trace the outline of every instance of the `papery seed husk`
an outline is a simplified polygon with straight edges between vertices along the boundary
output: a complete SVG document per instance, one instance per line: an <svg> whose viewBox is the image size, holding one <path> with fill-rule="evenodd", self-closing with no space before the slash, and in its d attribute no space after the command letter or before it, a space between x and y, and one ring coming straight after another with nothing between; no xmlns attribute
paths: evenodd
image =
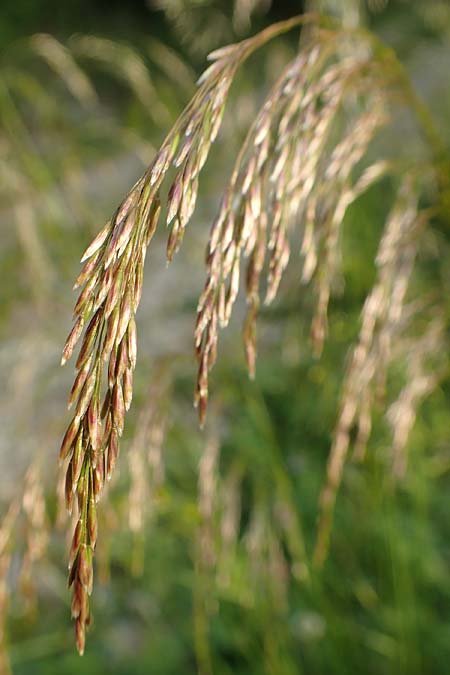
<svg viewBox="0 0 450 675"><path fill-rule="evenodd" d="M132 312L136 313L139 305L142 293L143 284L144 268L143 262L139 260L136 264L136 269L134 282L133 297Z"/></svg>
<svg viewBox="0 0 450 675"><path fill-rule="evenodd" d="M254 136L254 141L255 147L259 145L266 139L270 129L272 119L271 115L268 110L267 113L261 116L258 122L257 129Z"/></svg>
<svg viewBox="0 0 450 675"><path fill-rule="evenodd" d="M96 467L100 457L101 457L101 452L98 451L93 449L92 446L89 446L90 452L89 454L90 458L90 468L94 468Z"/></svg>
<svg viewBox="0 0 450 675"><path fill-rule="evenodd" d="M83 262L89 258L98 251L105 241L111 229L111 221L108 221L104 227L94 239L85 251L80 261Z"/></svg>
<svg viewBox="0 0 450 675"><path fill-rule="evenodd" d="M112 350L116 339L117 331L119 320L119 307L116 307L108 319L105 339L102 351L102 358L106 361Z"/></svg>
<svg viewBox="0 0 450 675"><path fill-rule="evenodd" d="M225 286L222 284L219 290L218 305L218 317L220 326L224 328L225 316L226 297L225 290Z"/></svg>
<svg viewBox="0 0 450 675"><path fill-rule="evenodd" d="M121 304L120 310L119 321L117 330L116 341L117 343L121 342L124 335L127 329L130 320L132 307L131 296L129 289L127 290Z"/></svg>
<svg viewBox="0 0 450 675"><path fill-rule="evenodd" d="M122 376L125 370L129 366L128 347L128 343L125 337L121 342L117 350L116 364L115 375L116 380L119 380Z"/></svg>
<svg viewBox="0 0 450 675"><path fill-rule="evenodd" d="M108 384L110 389L112 389L116 380L116 363L117 357L116 350L113 350L110 355L108 367Z"/></svg>
<svg viewBox="0 0 450 675"><path fill-rule="evenodd" d="M115 467L118 455L119 445L118 436L116 431L112 430L108 447L107 462L106 473L107 471L107 479L110 480Z"/></svg>
<svg viewBox="0 0 450 675"><path fill-rule="evenodd" d="M208 392L208 377L207 354L203 353L200 362L198 371L197 382L198 389L200 395Z"/></svg>
<svg viewBox="0 0 450 675"><path fill-rule="evenodd" d="M209 53L206 57L208 61L214 61L228 57L234 54L239 48L239 44L233 43L217 49Z"/></svg>
<svg viewBox="0 0 450 675"><path fill-rule="evenodd" d="M257 289L259 277L258 276L255 269L255 257L252 253L246 272L246 277L247 299L251 301L251 299Z"/></svg>
<svg viewBox="0 0 450 675"><path fill-rule="evenodd" d="M130 240L123 251L121 259L115 265L120 265L122 269L126 270L126 278L129 279L130 277L130 270L135 266L133 262L130 266L129 263L131 258L137 255L136 250L138 249L134 245L134 240Z"/></svg>
<svg viewBox="0 0 450 675"><path fill-rule="evenodd" d="M92 361L92 355L90 357L79 371L76 377L69 396L68 403L68 409L70 409L85 383L89 372Z"/></svg>
<svg viewBox="0 0 450 675"><path fill-rule="evenodd" d="M285 145L280 155L279 156L271 174L270 179L271 182L276 183L282 172L286 164L290 150L291 150L290 145Z"/></svg>
<svg viewBox="0 0 450 675"><path fill-rule="evenodd" d="M111 396L111 392L109 388L108 388L105 395L101 410L101 415L100 415L102 420L105 418L109 410L110 406Z"/></svg>
<svg viewBox="0 0 450 675"><path fill-rule="evenodd" d="M132 369L129 367L125 369L123 376L123 390L125 410L128 411L130 407L132 401L133 389L133 376Z"/></svg>
<svg viewBox="0 0 450 675"><path fill-rule="evenodd" d="M208 353L208 369L211 371L216 362L217 358L218 348L217 338L211 345L211 347Z"/></svg>
<svg viewBox="0 0 450 675"><path fill-rule="evenodd" d="M86 477L84 473L82 473L79 478L76 489L79 509L80 512L82 512L85 501L86 495Z"/></svg>
<svg viewBox="0 0 450 675"><path fill-rule="evenodd" d="M200 86L205 83L209 79L213 79L215 75L223 69L223 64L219 61L216 60L209 66L205 70L202 74L197 80L196 85Z"/></svg>
<svg viewBox="0 0 450 675"><path fill-rule="evenodd" d="M79 398L77 404L75 412L75 418L79 420L83 417L89 405L95 385L97 378L97 371L95 368L89 375L84 385Z"/></svg>
<svg viewBox="0 0 450 675"><path fill-rule="evenodd" d="M224 114L225 108L223 105L218 112L214 116L212 121L210 135L210 143L214 142L220 129L222 121Z"/></svg>
<svg viewBox="0 0 450 675"><path fill-rule="evenodd" d="M93 306L93 310L96 311L101 305L105 299L108 293L114 278L114 273L113 268L109 267L104 274L103 278L98 291L95 298L95 302Z"/></svg>
<svg viewBox="0 0 450 675"><path fill-rule="evenodd" d="M178 217L174 222L172 226L171 231L168 238L166 254L167 260L169 262L171 262L179 244L180 234L182 237L183 231Z"/></svg>
<svg viewBox="0 0 450 675"><path fill-rule="evenodd" d="M98 528L97 515L96 508L94 500L90 500L88 511L88 522L87 524L90 544L94 549L96 544L98 532Z"/></svg>
<svg viewBox="0 0 450 675"><path fill-rule="evenodd" d="M231 270L235 260L236 250L236 245L234 241L231 241L228 247L223 255L222 269L223 277L227 278Z"/></svg>
<svg viewBox="0 0 450 675"><path fill-rule="evenodd" d="M261 186L259 180L251 185L250 190L250 203L254 219L258 219L261 213Z"/></svg>
<svg viewBox="0 0 450 675"><path fill-rule="evenodd" d="M112 428L112 416L110 411L109 411L106 417L105 426L103 431L103 435L102 444L105 448L108 444Z"/></svg>
<svg viewBox="0 0 450 675"><path fill-rule="evenodd" d="M242 184L241 190L243 194L246 194L252 182L254 175L256 162L256 158L253 154L250 159L247 165Z"/></svg>
<svg viewBox="0 0 450 675"><path fill-rule="evenodd" d="M78 580L75 580L73 590L73 594L71 606L71 615L74 620L79 617L81 613L82 609L83 598L84 590L81 584Z"/></svg>
<svg viewBox="0 0 450 675"><path fill-rule="evenodd" d="M207 258L212 254L213 254L217 247L222 235L222 226L224 218L222 212L216 219L211 227L209 241L208 240Z"/></svg>
<svg viewBox="0 0 450 675"><path fill-rule="evenodd" d="M198 175L202 169L208 157L209 152L211 145L211 139L202 138L204 139L201 139L197 155L194 159L191 175L192 180L199 177Z"/></svg>
<svg viewBox="0 0 450 675"><path fill-rule="evenodd" d="M188 155L188 154L192 147L194 139L195 139L195 135L185 136L184 142L178 154L173 163L174 167L180 167Z"/></svg>
<svg viewBox="0 0 450 675"><path fill-rule="evenodd" d="M208 305L204 305L206 306L197 314L195 330L194 332L195 346L199 346L202 340L203 335L204 331L210 320L212 311L212 302ZM211 300L213 299L211 295Z"/></svg>
<svg viewBox="0 0 450 675"><path fill-rule="evenodd" d="M203 394L199 396L197 407L198 407L198 413L199 423L200 429L203 429L206 421L206 417L208 398L207 394Z"/></svg>
<svg viewBox="0 0 450 675"><path fill-rule="evenodd" d="M172 138L170 147L169 152L168 159L169 163L173 158L174 157L179 144L181 138L181 134L180 133L176 133Z"/></svg>
<svg viewBox="0 0 450 675"><path fill-rule="evenodd" d="M181 202L179 217L182 227L185 227L189 221L195 209L195 207L198 189L198 178L195 178L190 184L190 189L182 195Z"/></svg>
<svg viewBox="0 0 450 675"><path fill-rule="evenodd" d="M208 273L208 279L207 279L210 284L210 288L217 285L221 276L222 272L222 250L218 247L213 253L208 255L206 261L206 265Z"/></svg>
<svg viewBox="0 0 450 675"><path fill-rule="evenodd" d="M117 382L114 387L113 392L112 402L113 422L114 426L117 430L120 437L123 431L125 410L123 396L122 388L120 382Z"/></svg>
<svg viewBox="0 0 450 675"><path fill-rule="evenodd" d="M116 306L122 291L123 271L122 266L118 271L116 276L112 283L111 287L108 294L104 311L104 319L108 318Z"/></svg>
<svg viewBox="0 0 450 675"><path fill-rule="evenodd" d="M217 340L217 332L218 320L217 309L214 307L211 314L211 318L209 324L207 332L207 338L205 344L205 351L209 352L213 345Z"/></svg>
<svg viewBox="0 0 450 675"><path fill-rule="evenodd" d="M95 502L98 502L104 485L104 458L103 453L99 458L99 460L96 466L93 470L93 490Z"/></svg>
<svg viewBox="0 0 450 675"><path fill-rule="evenodd" d="M74 417L69 426L66 432L61 445L59 454L60 460L64 460L69 454L70 450L71 450L78 431L79 425L79 418Z"/></svg>
<svg viewBox="0 0 450 675"><path fill-rule="evenodd" d="M85 643L85 629L84 622L81 621L80 618L77 618L75 624L75 638L77 650L80 656L84 655Z"/></svg>
<svg viewBox="0 0 450 675"><path fill-rule="evenodd" d="M152 205L152 209L149 216L147 226L145 238L146 246L148 246L153 236L156 229L160 214L161 210L160 198L157 195L154 200L154 204Z"/></svg>
<svg viewBox="0 0 450 675"><path fill-rule="evenodd" d="M82 519L78 520L73 533L69 555L69 562L68 566L70 570L78 554L81 542L83 523Z"/></svg>
<svg viewBox="0 0 450 675"><path fill-rule="evenodd" d="M73 495L72 461L71 461L67 468L65 480L65 502L67 510L70 514L72 509Z"/></svg>
<svg viewBox="0 0 450 675"><path fill-rule="evenodd" d="M76 579L78 570L79 554L78 554L75 559L73 564L69 569L69 573L67 583L68 588L70 588Z"/></svg>
<svg viewBox="0 0 450 675"><path fill-rule="evenodd" d="M86 311L89 304L93 305L92 292L99 279L99 272L97 271L93 276L89 278L79 296L75 305L74 312L74 316L82 314L86 315Z"/></svg>
<svg viewBox="0 0 450 675"><path fill-rule="evenodd" d="M208 277L203 290L200 296L197 306L197 313L200 313L206 305L212 301L215 290L215 285L211 276Z"/></svg>
<svg viewBox="0 0 450 675"><path fill-rule="evenodd" d="M118 258L121 256L126 246L130 242L131 234L136 223L136 210L133 210L128 216L122 228L115 244Z"/></svg>
<svg viewBox="0 0 450 675"><path fill-rule="evenodd" d="M150 212L152 205L154 199L157 194L157 190L150 183L148 170L143 177L143 186L141 191L139 200L136 206L139 216L138 215L139 222L145 222Z"/></svg>
<svg viewBox="0 0 450 675"><path fill-rule="evenodd" d="M200 340L195 342L194 349L195 355L197 362L199 361L203 352L203 342L201 337Z"/></svg>
<svg viewBox="0 0 450 675"><path fill-rule="evenodd" d="M90 356L96 339L101 316L99 309L92 318L86 330L83 342L76 363L76 370L80 369L85 363Z"/></svg>
<svg viewBox="0 0 450 675"><path fill-rule="evenodd" d="M129 362L132 369L134 370L136 365L137 355L137 334L136 323L134 317L132 316L129 323L127 332L128 352Z"/></svg>
<svg viewBox="0 0 450 675"><path fill-rule="evenodd" d="M183 192L183 177L182 172L179 172L176 177L169 190L168 195L168 207L167 224L169 224L173 219L178 211L180 204Z"/></svg>
<svg viewBox="0 0 450 675"><path fill-rule="evenodd" d="M203 119L203 110L197 108L191 111L190 117L184 129L184 136L190 136L198 131Z"/></svg>
<svg viewBox="0 0 450 675"><path fill-rule="evenodd" d="M101 255L101 251L98 251L96 255L86 262L85 263L80 273L79 274L73 287L73 291L80 287L84 283L94 270L97 265L99 261Z"/></svg>
<svg viewBox="0 0 450 675"><path fill-rule="evenodd" d="M78 482L81 472L84 460L83 437L83 432L81 428L78 433L77 438L75 442L72 460L73 483L75 487Z"/></svg>
<svg viewBox="0 0 450 675"><path fill-rule="evenodd" d="M255 219L251 205L250 201L248 199L244 205L244 213L242 223L241 222L240 241L241 245L245 245L250 235L256 224Z"/></svg>
<svg viewBox="0 0 450 675"><path fill-rule="evenodd" d="M235 299L236 299L239 287L240 268L239 265L239 258L235 258L231 272L231 276L229 294L229 300L231 297L231 301L233 304Z"/></svg>
<svg viewBox="0 0 450 675"><path fill-rule="evenodd" d="M167 145L158 152L155 158L151 167L150 179L150 183L152 186L156 184L165 172L168 166L168 161L170 149Z"/></svg>
<svg viewBox="0 0 450 675"><path fill-rule="evenodd" d="M221 242L222 251L225 251L230 246L233 239L235 227L235 217L233 212L230 212L227 216L223 231Z"/></svg>
<svg viewBox="0 0 450 675"><path fill-rule="evenodd" d="M92 549L86 544L81 544L80 549L78 563L78 577L81 583L89 595L91 594L93 582Z"/></svg>
<svg viewBox="0 0 450 675"><path fill-rule="evenodd" d="M255 223L255 227L250 230L248 237L245 243L243 254L245 258L249 257L252 253L254 249L256 242L258 229L258 223Z"/></svg>
<svg viewBox="0 0 450 675"><path fill-rule="evenodd" d="M78 617L80 621L84 622L87 627L90 623L89 601L87 592L78 581L81 590L80 597L80 612Z"/></svg>
<svg viewBox="0 0 450 675"><path fill-rule="evenodd" d="M81 335L84 325L84 321L83 317L79 316L74 325L67 339L64 347L61 361L61 365L64 365L70 358L73 352L73 350Z"/></svg>
<svg viewBox="0 0 450 675"><path fill-rule="evenodd" d="M136 204L141 193L140 187L142 182L140 179L132 191L126 196L117 210L114 219L114 226L118 227L128 215L130 211Z"/></svg>
<svg viewBox="0 0 450 675"><path fill-rule="evenodd" d="M261 172L263 166L268 158L269 154L270 144L270 138L268 135L264 140L259 147L257 158L256 167L256 172Z"/></svg>
<svg viewBox="0 0 450 675"><path fill-rule="evenodd" d="M88 427L89 431L89 436L93 450L95 450L99 447L100 437L100 429L99 418L98 401L96 397L93 397L90 402L87 412Z"/></svg>

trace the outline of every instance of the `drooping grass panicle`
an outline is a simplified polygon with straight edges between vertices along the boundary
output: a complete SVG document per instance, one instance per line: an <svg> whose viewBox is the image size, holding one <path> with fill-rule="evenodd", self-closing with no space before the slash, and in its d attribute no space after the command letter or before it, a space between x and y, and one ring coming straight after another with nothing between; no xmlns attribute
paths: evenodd
<svg viewBox="0 0 450 675"><path fill-rule="evenodd" d="M392 436L392 472L395 479L399 480L405 476L408 463L408 439L414 425L419 407L423 400L437 387L448 367L448 359L444 345L444 337L445 333L442 319L439 315L431 318L428 326L424 333L418 337L410 338L407 342L401 341L397 346L396 353L401 349L406 362L406 381L396 400L392 402L386 413L386 417Z"/></svg>
<svg viewBox="0 0 450 675"><path fill-rule="evenodd" d="M199 409L200 424L204 423L208 394L208 373L216 359L219 326L227 326L239 289L242 257L248 258L245 280L248 311L244 326L245 351L250 376L254 376L256 353L256 319L260 303L260 288L263 270L267 265L265 301L268 305L276 296L281 279L290 257L292 231L294 224L300 231L304 281L309 281L314 274L318 297L317 311L312 324L312 334L316 351L320 352L326 332L326 316L332 281L336 273L341 225L348 205L380 175L378 171L353 185L352 173L379 127L386 121L385 103L382 95L371 88L377 76L376 68L368 68L367 55L345 56L340 60L333 40L321 42L319 33L317 38L289 65L267 98L250 130L239 154L218 215L213 224L207 249L207 280L198 304L195 343L199 364L195 401ZM347 105L348 128L338 143L332 140L341 106ZM349 107L348 94L357 99L355 105Z"/></svg>
<svg viewBox="0 0 450 675"><path fill-rule="evenodd" d="M384 386L387 369L392 357L392 345L402 327L402 315L407 291L417 250L418 232L427 218L418 211L417 194L408 176L402 183L395 203L386 221L376 259L377 279L365 302L361 315L361 326L358 341L352 352L342 388L342 395L339 415L328 462L326 481L320 497L320 514L315 552L315 562L321 565L327 556L334 505L350 443L351 428L355 425L358 431L357 445L364 448L371 430L371 413L375 397Z"/></svg>
<svg viewBox="0 0 450 675"><path fill-rule="evenodd" d="M344 219L349 205L393 167L387 159L364 163L373 137L388 119L389 94L382 89L383 66L362 34L355 34L354 49L342 48L338 29L324 31L313 28L304 44L270 91L243 143L211 229L206 252L206 282L198 303L195 338L198 373L194 399L201 427L205 421L208 398L208 377L217 357L219 327L227 326L239 291L241 275L245 277L247 315L244 324L244 345L249 374L254 376L256 359L256 321L262 303L269 305L276 296L293 250L299 253L298 278L312 285L315 305L310 334L316 355L320 354L326 337L328 307L340 269L340 243ZM75 505L76 521L70 552L69 585L73 585L72 615L75 620L77 647L83 653L86 627L90 624L89 596L93 585L93 556L97 538L97 505L105 480L110 478L116 464L126 411L131 404L137 353L136 314L141 297L146 253L162 214L169 229L166 255L169 263L177 252L195 208L201 172L220 127L229 91L238 67L256 49L275 36L301 24L317 22L317 17L305 16L275 24L249 40L218 49L209 56L211 64L199 79L197 92L173 126L150 165L82 256L83 267L75 285L81 289L74 311L74 324L63 351L62 363L66 363L81 340L76 366L77 374L68 402L75 412L63 439L60 456L66 464L65 499L69 510ZM323 490L315 560L323 563L327 550L334 504L350 442L351 428L358 427L357 451L361 456L370 433L373 403L393 356L393 342L402 329L405 299L417 249L417 234L426 218L417 208L417 191L408 175L386 222L376 261L377 279L364 305L358 341L351 356L342 388L342 400ZM255 508L246 538L247 550L257 566L259 557L264 554L264 574L274 571L282 597L286 562L275 533L261 530L264 520ZM143 448L153 423L145 416L129 456L133 487L129 507L129 525L134 532L140 532L144 519ZM214 558L210 532L211 501L210 486L218 458L218 444L209 444L200 467L200 512L205 521L203 550L208 561ZM395 420L400 408L410 420L421 394L433 384L413 371L410 382L388 415ZM299 561L301 548L289 515L282 520L286 538ZM409 425L394 434L394 453L401 457ZM174 174L166 196L161 187L169 173ZM152 444L161 447L161 425L156 424L159 436ZM243 258L246 262L245 276L241 270ZM229 541L236 537L236 522Z"/></svg>
<svg viewBox="0 0 450 675"><path fill-rule="evenodd" d="M167 257L169 262L181 243L185 228L195 208L198 186L198 177L219 129L229 89L237 68L254 50L276 35L311 19L307 17L296 18L270 27L255 37L219 50L209 56L212 63L199 80L199 89L169 133L149 168L133 187L105 226L86 250L82 258L84 265L74 287L82 287L74 311L75 322L63 350L62 365L70 358L79 339L81 344L76 364L77 374L69 399L69 407L74 407L74 414L62 442L59 456L67 464L65 490L66 504L69 512L75 500L78 510L78 519L73 536L69 559L69 586L73 586L72 614L75 621L77 647L81 654L84 650L86 626L90 623L89 597L93 584L93 557L97 536L97 505L105 480L111 477L118 456L119 439L123 432L125 413L131 405L133 372L136 364L137 341L135 316L141 297L146 250L154 234L161 212L160 188L170 166L178 170L167 195L167 223L171 226L167 246Z"/></svg>

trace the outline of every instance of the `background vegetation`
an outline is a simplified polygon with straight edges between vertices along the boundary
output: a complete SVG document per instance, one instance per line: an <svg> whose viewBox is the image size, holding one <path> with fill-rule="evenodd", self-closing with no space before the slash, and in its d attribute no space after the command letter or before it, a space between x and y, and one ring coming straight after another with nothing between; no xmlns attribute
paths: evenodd
<svg viewBox="0 0 450 675"><path fill-rule="evenodd" d="M346 23L366 25L394 48L433 114L444 145L450 145L450 95L447 73L450 56L450 6L445 0L312 3L166 0L128 3L85 0L74 3L3 0L0 24L0 363L1 375L0 494L4 516L0 532L0 614L4 672L30 675L60 673L214 673L291 675L295 673L444 675L450 659L449 434L449 385L445 364L420 406L408 441L406 470L399 481L392 474L391 438L379 408L364 461L349 461L337 502L329 557L321 570L312 565L319 497L336 417L348 350L358 331L360 309L375 277L374 256L392 191L390 181L382 181L352 207L345 222L343 291L330 305L330 334L320 361L314 357L308 337L313 301L291 266L277 302L262 315L256 380L248 381L240 336L243 302L223 339L220 358L211 379L212 407L205 432L199 432L191 401L196 369L191 347L195 307L203 281L203 254L208 232L236 151L265 94L296 48L297 35L279 38L247 63L233 87L222 129L203 176L196 213L183 249L169 273L165 268L165 232L160 233L147 264L142 302L137 316L140 341L134 400L127 422L117 473L102 501L93 612L86 653L81 661L74 649L65 568L68 522L55 489L57 448L66 423L64 403L72 372L59 370L60 350L70 326L71 290L81 252L152 158L156 148L194 90L208 50L249 35L272 22L311 7L334 12ZM435 219L421 254L413 288L416 297L433 296L449 320L449 212ZM379 141L414 165L425 151L407 116ZM389 381L391 392L400 392L404 376L394 368Z"/></svg>

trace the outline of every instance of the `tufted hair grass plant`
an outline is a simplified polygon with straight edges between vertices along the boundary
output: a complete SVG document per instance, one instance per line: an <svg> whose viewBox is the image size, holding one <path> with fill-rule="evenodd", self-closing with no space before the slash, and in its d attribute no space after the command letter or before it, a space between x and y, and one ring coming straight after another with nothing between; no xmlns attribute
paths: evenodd
<svg viewBox="0 0 450 675"><path fill-rule="evenodd" d="M210 65L199 79L197 92L173 126L150 165L82 256L83 267L74 286L81 289L74 311L74 325L63 348L62 364L69 360L78 342L82 341L76 362L77 375L68 400L74 412L60 448L60 459L66 464L65 495L67 510L75 509L77 520L69 555L69 585L73 590L72 608L78 652L84 652L86 628L90 625L89 597L93 588L93 559L98 535L97 508L105 482L113 476L127 412L131 405L137 354L136 314L141 297L146 252L161 219L168 225L167 262L171 262L180 246L196 205L200 175L221 125L227 98L237 70L251 54L275 37L300 26L309 25L296 57L286 67L264 101L240 149L207 242L205 284L198 303L194 340L198 369L194 398L201 428L205 422L209 394L208 377L217 359L219 328L227 326L244 276L247 310L243 333L249 375L255 377L257 341L256 322L261 303L270 304L275 298L290 258L299 252L299 277L310 286L316 304L310 332L314 350L319 357L327 334L327 309L340 268L340 245L342 225L348 206L381 177L404 175L404 167L387 157L372 159L369 146L376 133L389 122L398 101L413 108L433 144L436 138L427 115L390 51L363 31L343 29L325 17L305 14L271 26L250 39L218 49L209 55ZM400 182L398 196L387 219L376 260L378 276L362 310L360 336L351 357L342 389L342 400L322 497L315 562L322 563L327 553L333 507L350 441L350 429L356 424L364 444L370 431L370 414L377 382L382 381L393 354L393 346L404 321L405 298L420 236L429 216L418 206L422 180L411 170ZM176 172L165 198L162 187L170 168ZM395 445L398 457L402 441L397 433ZM435 179L432 163L425 173Z"/></svg>

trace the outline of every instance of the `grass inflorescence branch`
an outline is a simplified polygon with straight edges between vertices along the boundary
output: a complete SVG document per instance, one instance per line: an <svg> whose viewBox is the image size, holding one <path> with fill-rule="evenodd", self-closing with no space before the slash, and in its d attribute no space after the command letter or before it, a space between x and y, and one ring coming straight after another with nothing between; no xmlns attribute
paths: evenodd
<svg viewBox="0 0 450 675"><path fill-rule="evenodd" d="M75 621L78 652L84 652L86 626L90 623L89 597L93 587L93 561L98 532L97 507L105 483L115 470L126 412L131 405L137 353L136 314L141 297L146 253L163 213L168 227L167 259L170 263L180 246L196 205L200 174L220 127L230 88L237 70L248 56L271 39L302 24L314 24L303 45L268 94L243 143L211 229L206 252L206 281L198 303L195 338L198 372L195 395L200 425L204 425L208 400L208 375L216 360L219 328L227 326L244 276L248 310L244 325L244 345L249 374L254 377L256 358L256 321L261 304L273 302L293 250L299 254L301 280L314 286L315 309L310 332L315 352L320 355L327 333L328 304L340 269L340 243L343 220L350 204L386 173L394 171L392 162L383 159L363 164L373 137L389 120L390 92L383 89L386 64L366 35L355 30L342 45L342 32L327 19L307 14L273 25L252 38L219 49L209 55L210 64L198 81L198 90L165 139L153 161L82 256L83 267L74 286L81 289L74 311L74 324L63 350L62 364L69 360L77 344L81 342L76 364L77 374L68 401L74 413L61 445L60 456L66 467L65 497L68 510L76 509L77 519L69 556L69 586L73 587L72 615ZM316 560L322 562L327 552L332 510L349 442L350 426L358 422L363 437L369 428L375 362L390 363L388 347L399 321L416 248L412 240L419 218L414 184L406 179L386 224L377 259L378 279L363 309L361 333L344 382L342 403L324 490ZM160 188L171 168L175 175L164 199Z"/></svg>

